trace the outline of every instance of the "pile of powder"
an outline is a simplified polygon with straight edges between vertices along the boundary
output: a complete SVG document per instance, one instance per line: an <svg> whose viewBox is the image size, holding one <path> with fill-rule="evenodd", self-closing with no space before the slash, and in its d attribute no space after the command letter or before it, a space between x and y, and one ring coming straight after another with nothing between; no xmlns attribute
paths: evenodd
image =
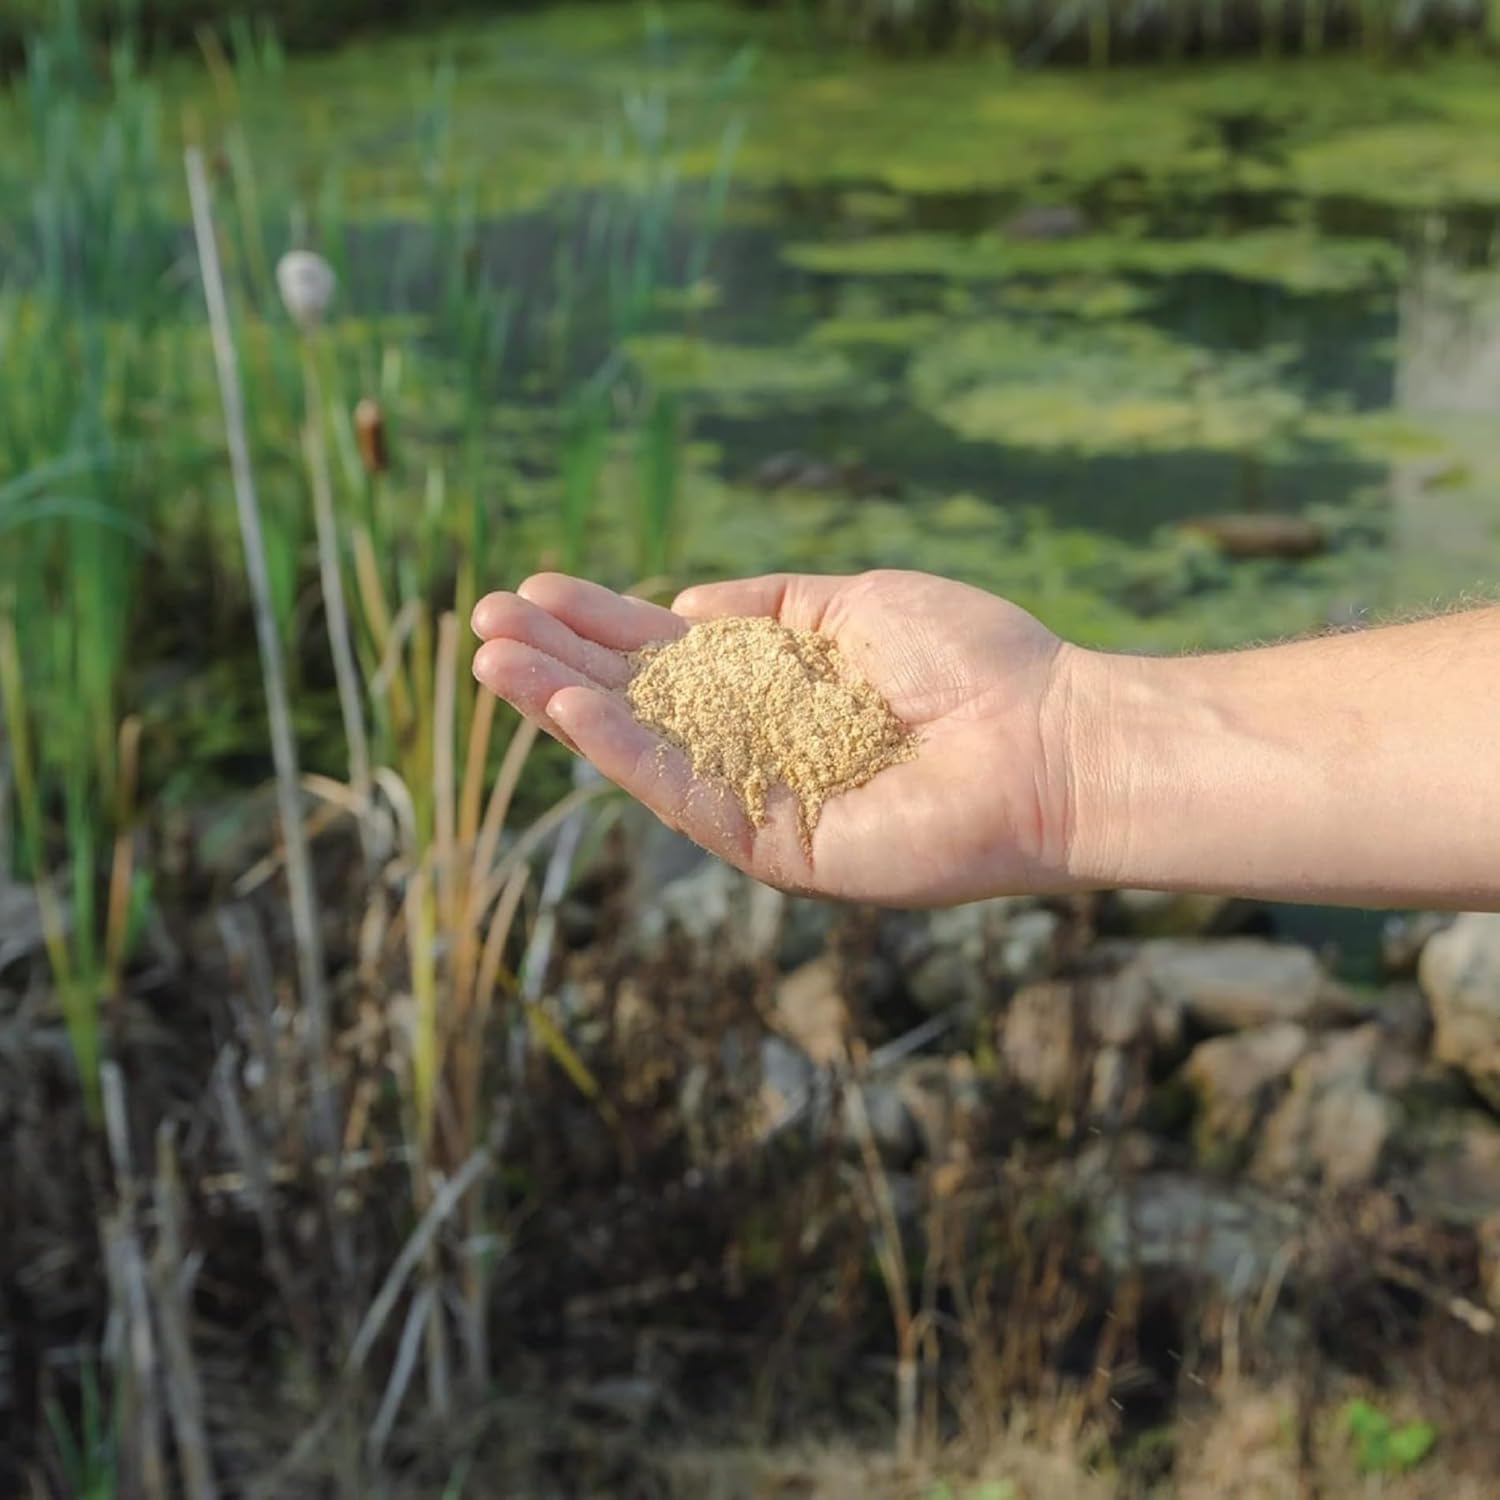
<svg viewBox="0 0 1500 1500"><path fill-rule="evenodd" d="M644 649L632 658L637 670L625 693L635 718L687 753L696 774L727 785L754 825L764 822L767 791L780 782L796 797L804 848L827 799L859 786L884 769L913 757L914 741L875 688L852 672L831 639L814 632L788 629L767 618L724 618L696 624L677 640Z"/></svg>

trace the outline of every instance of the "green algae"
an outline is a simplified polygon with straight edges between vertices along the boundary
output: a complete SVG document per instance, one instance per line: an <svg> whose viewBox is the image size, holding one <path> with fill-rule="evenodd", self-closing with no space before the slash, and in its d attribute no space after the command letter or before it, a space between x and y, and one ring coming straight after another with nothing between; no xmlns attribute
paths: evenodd
<svg viewBox="0 0 1500 1500"><path fill-rule="evenodd" d="M375 216L415 212L428 205L434 170L474 182L479 212L504 212L545 202L564 178L595 186L629 180L627 98L648 97L661 105L674 163L684 179L709 176L719 159L729 109L747 122L736 173L747 184L847 184L849 217L895 218L906 193L1048 190L1055 194L1137 181L1150 189L1271 188L1397 204L1500 203L1500 96L1491 62L1460 52L1410 67L1382 68L1357 57L1207 63L1114 71L1022 70L1001 55L980 53L892 62L863 51L814 44L792 18L684 0L654 22L637 6L563 6L437 26L239 74L233 98L218 93L191 57L172 60L155 75L164 118L183 132L217 136L229 120L239 122L267 176L308 195L329 170L338 170L352 214ZM13 102L0 101L0 158L26 149L27 132ZM1262 145L1240 145L1232 124L1257 121ZM443 61L455 62L450 80L441 83Z"/></svg>
<svg viewBox="0 0 1500 1500"><path fill-rule="evenodd" d="M752 400L816 400L839 396L851 400L856 394L855 370L848 360L834 349L799 343L781 347L717 343L686 335L652 334L632 338L626 345L627 354L645 377L658 388L699 393L726 407Z"/></svg>
<svg viewBox="0 0 1500 1500"><path fill-rule="evenodd" d="M1202 449L1234 452L1271 445L1293 431L1304 405L1286 385L1280 359L1273 353L1212 358L1149 324L1128 322L1099 325L997 318L963 326L924 347L912 362L909 379L914 399L963 438L1091 454L1122 449Z"/></svg>
<svg viewBox="0 0 1500 1500"><path fill-rule="evenodd" d="M793 244L783 252L790 263L807 271L864 276L927 275L962 280L989 280L1009 277L1082 273L1167 277L1200 272L1277 285L1298 293L1344 292L1391 284L1405 267L1405 256L1399 247L1387 241L1359 238L1341 239L1321 235L1309 227L1286 227L1186 240L1098 234L1044 243L1009 240L1000 235L974 236L919 234L876 236L854 241Z"/></svg>
<svg viewBox="0 0 1500 1500"><path fill-rule="evenodd" d="M937 315L921 313L880 315L873 312L864 316L854 313L828 318L816 323L809 336L813 344L844 348L879 348L908 351L942 329L943 321Z"/></svg>

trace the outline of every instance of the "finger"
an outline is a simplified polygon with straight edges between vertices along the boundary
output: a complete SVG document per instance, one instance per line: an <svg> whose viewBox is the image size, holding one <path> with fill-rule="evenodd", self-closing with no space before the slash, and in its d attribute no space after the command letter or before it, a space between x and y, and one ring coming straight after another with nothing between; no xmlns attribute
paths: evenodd
<svg viewBox="0 0 1500 1500"><path fill-rule="evenodd" d="M518 591L521 597L562 622L577 635L616 651L633 651L650 644L679 637L687 626L669 610L638 598L621 595L592 582L556 573L541 573L526 580Z"/></svg>
<svg viewBox="0 0 1500 1500"><path fill-rule="evenodd" d="M692 621L729 616L768 616L793 629L817 630L829 606L848 581L842 576L781 574L693 586L678 596L673 605L673 613Z"/></svg>
<svg viewBox="0 0 1500 1500"><path fill-rule="evenodd" d="M551 722L546 710L548 701L566 686L598 687L584 674L523 642L502 638L485 643L475 653L472 672L480 683L510 703L524 715L546 726Z"/></svg>
<svg viewBox="0 0 1500 1500"><path fill-rule="evenodd" d="M546 713L603 775L643 803L662 820L706 848L743 866L751 846L749 821L726 789L695 777L685 755L637 722L621 699L593 688L568 687L559 691L548 703Z"/></svg>
<svg viewBox="0 0 1500 1500"><path fill-rule="evenodd" d="M485 641L507 638L531 646L606 688L619 688L631 678L632 668L622 655L581 636L555 616L516 594L499 592L487 596L476 605L471 618L472 629Z"/></svg>

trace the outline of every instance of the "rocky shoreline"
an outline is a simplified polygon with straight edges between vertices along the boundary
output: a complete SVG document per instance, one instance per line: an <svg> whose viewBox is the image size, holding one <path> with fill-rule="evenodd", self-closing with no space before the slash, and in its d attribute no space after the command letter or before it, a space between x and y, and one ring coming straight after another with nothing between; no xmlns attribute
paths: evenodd
<svg viewBox="0 0 1500 1500"><path fill-rule="evenodd" d="M1241 934L1254 908L1213 898L1126 892L1063 902L1005 898L932 913L854 913L778 894L657 834L637 870L687 865L641 902L630 941L648 965L674 951L721 952L768 973L754 1129L762 1140L795 1125L858 1145L839 1094L857 1085L880 1156L914 1209L933 1173L961 1174L983 1156L995 1113L1024 1112L1028 1139L1051 1143L1062 1189L1086 1208L1095 1244L1118 1273L1144 1264L1204 1275L1219 1292L1237 1296L1287 1273L1287 1245L1323 1226L1329 1206L1361 1201L1462 1244L1472 1276L1441 1295L1476 1332L1493 1334L1500 1309L1500 916L1473 914L1394 920L1387 927L1385 983L1369 990L1339 983L1309 947Z"/></svg>

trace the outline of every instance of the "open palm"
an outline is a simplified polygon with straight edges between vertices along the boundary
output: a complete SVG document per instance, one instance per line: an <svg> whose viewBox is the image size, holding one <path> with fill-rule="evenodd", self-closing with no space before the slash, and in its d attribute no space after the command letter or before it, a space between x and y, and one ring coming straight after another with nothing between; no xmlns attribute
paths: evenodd
<svg viewBox="0 0 1500 1500"><path fill-rule="evenodd" d="M1055 888L1064 883L1065 774L1050 752L1052 718L1066 710L1058 685L1065 646L1023 610L978 590L917 572L877 572L848 577L779 575L689 588L669 610L565 575L538 574L513 594L491 594L475 608L472 625L483 641L473 663L477 679L593 762L602 773L700 844L766 883L840 898L894 904L943 904L1008 890ZM811 859L802 849L791 793L775 788L762 826L754 827L722 789L695 777L686 757L634 720L620 692L633 672L624 654L680 635L696 620L725 616L769 616L792 628L818 630L835 639L848 663L883 694L896 716L917 733L916 756L825 804L813 835Z"/></svg>

